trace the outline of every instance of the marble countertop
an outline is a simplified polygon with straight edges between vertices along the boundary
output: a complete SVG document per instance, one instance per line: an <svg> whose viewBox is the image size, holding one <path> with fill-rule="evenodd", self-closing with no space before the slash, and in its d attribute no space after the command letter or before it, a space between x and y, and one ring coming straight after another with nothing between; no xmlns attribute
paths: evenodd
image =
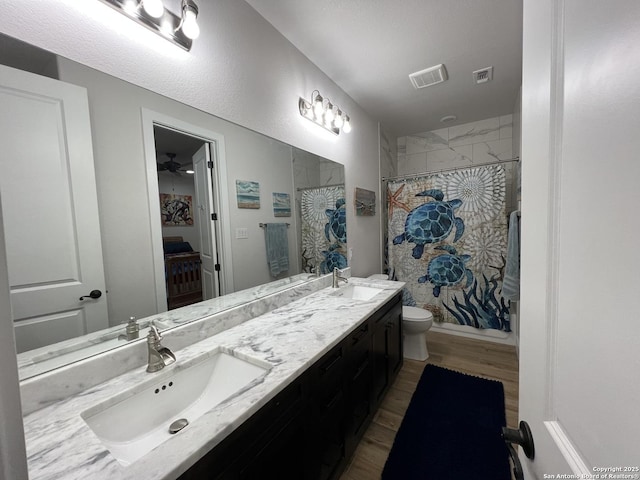
<svg viewBox="0 0 640 480"><path fill-rule="evenodd" d="M271 367L262 382L229 398L196 420L183 430L131 465L125 466L116 460L82 419L81 413L126 390L132 389L151 376L141 367L36 411L24 417L25 434L30 480L134 479L139 480L175 479L275 396L402 288L403 282L351 278L349 283L375 286L384 290L366 301L335 296L335 289L326 288L194 344L174 351L178 362L165 368L163 372L179 369L218 347L233 350L236 355L249 357L268 363ZM169 331L162 343L169 348L173 348L171 335Z"/></svg>
<svg viewBox="0 0 640 480"><path fill-rule="evenodd" d="M18 361L19 373L21 380L27 379L97 353L124 346L127 342L118 338L125 330L125 322L119 325L18 354ZM157 327L163 330L234 308L285 290L316 278L314 274L303 273L277 280L261 285L158 314L138 320L140 331L140 339L144 340L149 322L154 321Z"/></svg>

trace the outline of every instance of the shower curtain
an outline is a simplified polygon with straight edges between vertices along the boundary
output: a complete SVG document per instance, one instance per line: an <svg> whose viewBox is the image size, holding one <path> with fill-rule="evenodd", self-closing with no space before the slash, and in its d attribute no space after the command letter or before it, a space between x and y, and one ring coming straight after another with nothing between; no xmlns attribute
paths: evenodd
<svg viewBox="0 0 640 480"><path fill-rule="evenodd" d="M431 174L409 180L391 181L387 185L388 215L388 250L390 271L396 280L407 282L403 300L406 305L414 305L432 311L435 321L472 326L478 328L510 331L508 303L501 295L502 281L505 264L507 228L506 211L506 178L504 169L501 164L457 170L452 172Z"/></svg>
<svg viewBox="0 0 640 480"><path fill-rule="evenodd" d="M347 267L346 248L346 215L344 186L332 186L309 189L302 191L301 202L301 219L302 269L306 272L315 272L318 267L321 273L329 273L336 267L340 269Z"/></svg>

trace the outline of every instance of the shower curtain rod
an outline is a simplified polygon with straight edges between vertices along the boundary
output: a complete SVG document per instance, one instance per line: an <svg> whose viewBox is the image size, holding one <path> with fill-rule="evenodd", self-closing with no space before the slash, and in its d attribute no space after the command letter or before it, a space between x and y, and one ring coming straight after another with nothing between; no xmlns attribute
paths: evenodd
<svg viewBox="0 0 640 480"><path fill-rule="evenodd" d="M297 192L301 191L312 190L320 188L333 187L344 187L344 182L339 184L324 185L313 187L297 187Z"/></svg>
<svg viewBox="0 0 640 480"><path fill-rule="evenodd" d="M458 170L499 164L515 162L519 161L519 157L513 157L515 158L504 160L498 160L498 161L460 167L456 167L434 171L403 175L391 177L382 177L382 181L396 180L401 179L406 179L420 177Z"/></svg>

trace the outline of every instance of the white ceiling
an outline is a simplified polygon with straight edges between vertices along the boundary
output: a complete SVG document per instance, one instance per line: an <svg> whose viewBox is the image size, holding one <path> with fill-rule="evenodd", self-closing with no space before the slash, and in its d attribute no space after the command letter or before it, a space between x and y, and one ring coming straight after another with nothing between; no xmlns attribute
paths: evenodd
<svg viewBox="0 0 640 480"><path fill-rule="evenodd" d="M400 136L427 131L495 116L512 113L521 81L522 45L522 0L245 0L348 94L372 117L381 122L390 133ZM449 77L449 81L419 90L414 89L408 78L409 74L441 63L445 64ZM493 81L477 86L472 79L472 71L489 66L494 66ZM457 121L444 125L438 120L447 115L457 115Z"/></svg>

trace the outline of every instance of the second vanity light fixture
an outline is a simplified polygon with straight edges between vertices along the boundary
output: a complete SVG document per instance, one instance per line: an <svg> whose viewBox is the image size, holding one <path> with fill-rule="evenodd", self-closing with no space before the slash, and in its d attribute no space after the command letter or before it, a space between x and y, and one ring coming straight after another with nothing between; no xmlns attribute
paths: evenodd
<svg viewBox="0 0 640 480"><path fill-rule="evenodd" d="M351 131L350 117L336 105L333 105L329 99L324 99L318 90L313 90L310 102L301 97L299 99L299 110L301 115L306 118L321 126L327 130L337 135L341 132L348 133Z"/></svg>
<svg viewBox="0 0 640 480"><path fill-rule="evenodd" d="M192 48L193 40L199 36L200 30L197 20L198 8L193 0L182 0L180 16L176 15L165 8L162 0L99 0L115 9L161 36L188 51Z"/></svg>

